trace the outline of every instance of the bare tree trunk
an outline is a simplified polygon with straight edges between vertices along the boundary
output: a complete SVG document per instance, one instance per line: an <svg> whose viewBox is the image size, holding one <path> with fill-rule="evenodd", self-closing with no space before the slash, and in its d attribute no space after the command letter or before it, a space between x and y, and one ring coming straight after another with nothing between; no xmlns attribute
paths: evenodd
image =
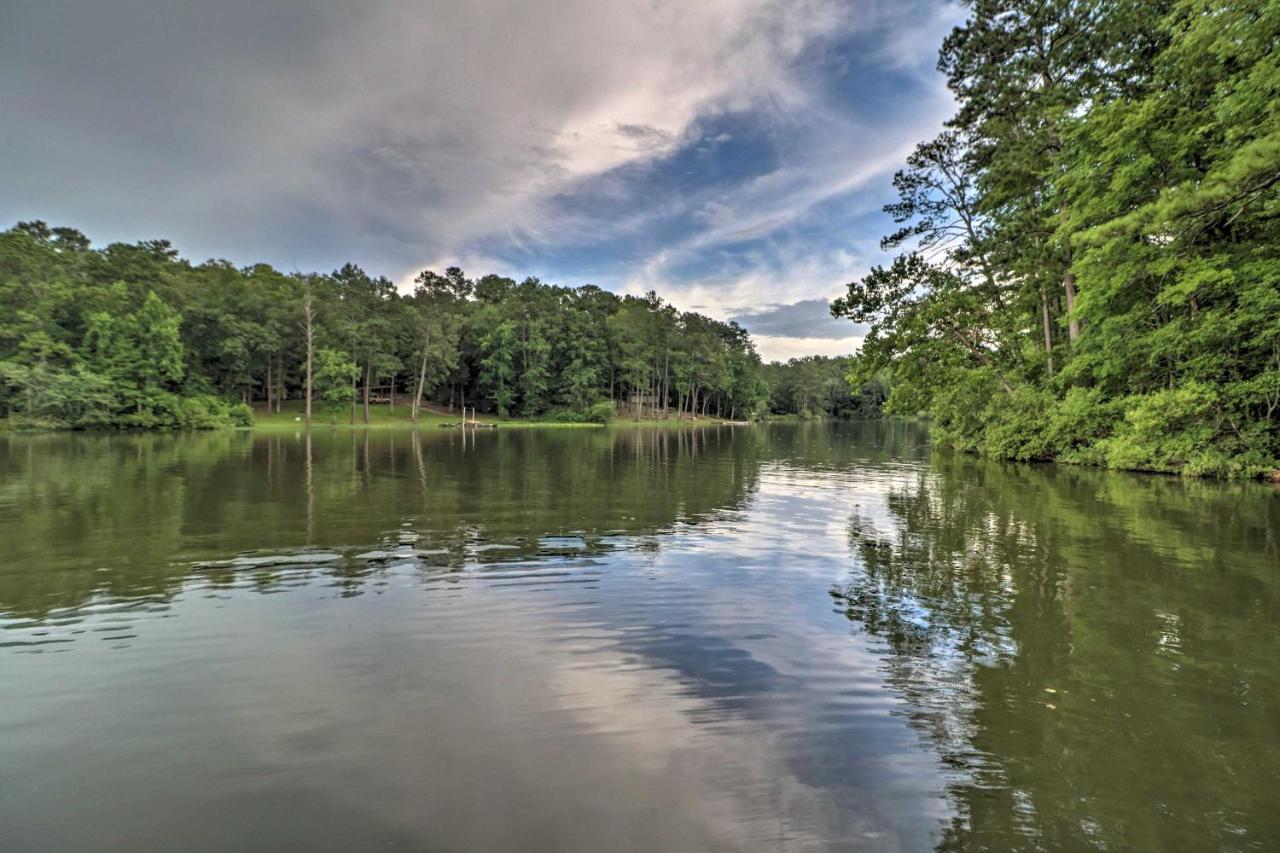
<svg viewBox="0 0 1280 853"><path fill-rule="evenodd" d="M266 406L268 414L273 411L273 372L271 360L272 359L268 358L266 382Z"/></svg>
<svg viewBox="0 0 1280 853"><path fill-rule="evenodd" d="M1053 377L1054 371L1053 346L1052 342L1050 316L1047 295L1042 287L1040 295L1041 297L1041 308L1043 327L1044 344L1047 357L1048 375Z"/></svg>
<svg viewBox="0 0 1280 853"><path fill-rule="evenodd" d="M310 425L312 418L314 326L314 309L311 282L308 278L305 288L304 303L304 329L306 344L305 408L306 423ZM311 446L308 442L308 452Z"/></svg>
<svg viewBox="0 0 1280 853"><path fill-rule="evenodd" d="M424 389L426 366L427 368L427 353L424 346L412 407L412 419L414 423L417 423L422 402L422 396ZM451 391L451 408L452 406L452 389Z"/></svg>
<svg viewBox="0 0 1280 853"><path fill-rule="evenodd" d="M1064 277L1063 282L1066 298L1069 321L1069 340L1073 345L1080 335L1080 326L1079 321L1075 314L1076 298L1075 277L1073 273L1069 272Z"/></svg>

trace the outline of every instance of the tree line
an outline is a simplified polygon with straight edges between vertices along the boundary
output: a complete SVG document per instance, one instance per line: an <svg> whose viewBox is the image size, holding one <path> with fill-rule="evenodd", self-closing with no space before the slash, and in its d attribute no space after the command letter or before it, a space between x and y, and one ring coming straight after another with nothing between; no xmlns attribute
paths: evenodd
<svg viewBox="0 0 1280 853"><path fill-rule="evenodd" d="M802 418L839 418L846 419L879 417L892 385L890 370L882 369L863 379L851 382L850 377L857 369L858 359L854 356L826 356L812 355L793 358L786 362L771 362L764 365L763 378L769 390L768 411L775 415L796 415Z"/></svg>
<svg viewBox="0 0 1280 853"><path fill-rule="evenodd" d="M392 281L348 264L330 274L286 274L262 264L239 268L224 260L192 265L164 239L96 248L81 232L36 221L20 223L0 236L0 415L27 423L72 427L182 428L251 423L251 403L278 413L286 399L303 399L308 419L316 407L349 407L351 421L369 422L371 403L401 401L415 420L424 406L476 407L505 416L605 421L617 411L636 418L753 417L763 412L769 399L761 362L749 335L740 325L677 309L656 295L620 296L591 285L571 288L492 275L470 279L458 268L420 273L409 293L400 293Z"/></svg>
<svg viewBox="0 0 1280 853"><path fill-rule="evenodd" d="M1132 469L1230 476L1258 476L1280 468L1280 6L1268 0L968 0L969 18L945 39L938 60L959 108L942 133L918 146L893 181L899 198L885 208L901 227L882 242L901 254L850 285L832 312L871 327L855 373L860 380L891 364L895 381L888 408L933 415L936 437L964 449L1015 459L1054 459Z"/></svg>

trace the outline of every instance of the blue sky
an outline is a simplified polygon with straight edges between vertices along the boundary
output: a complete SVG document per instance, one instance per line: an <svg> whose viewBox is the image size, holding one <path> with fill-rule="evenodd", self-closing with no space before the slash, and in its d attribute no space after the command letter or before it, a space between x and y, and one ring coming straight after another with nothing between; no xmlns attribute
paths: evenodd
<svg viewBox="0 0 1280 853"><path fill-rule="evenodd" d="M406 283L422 268L460 264L470 273L496 272L570 285L594 283L622 293L654 289L681 307L739 320L752 330L766 359L854 350L858 330L826 317L825 302L882 257L876 246L889 225L879 208L890 196L889 178L913 145L937 131L953 105L934 64L939 43L964 10L947 3L813 0L474 0L468 3L413 0L224 0L216 5L192 0L7 0L0 44L0 113L21 118L0 128L0 217L77 225L98 242L167 237L188 257L270 262L286 269L330 269L348 260Z"/></svg>

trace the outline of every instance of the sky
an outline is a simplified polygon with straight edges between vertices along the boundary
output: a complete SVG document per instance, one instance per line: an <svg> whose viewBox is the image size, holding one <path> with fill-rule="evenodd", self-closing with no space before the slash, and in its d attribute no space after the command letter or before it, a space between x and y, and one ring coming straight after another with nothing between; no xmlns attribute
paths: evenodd
<svg viewBox="0 0 1280 853"><path fill-rule="evenodd" d="M407 287L419 270L457 264L473 276L491 272L570 286L592 283L622 294L655 291L679 307L743 323L767 360L855 351L859 329L828 315L827 302L884 257L877 245L891 224L880 207L892 198L890 178L914 145L936 133L955 106L934 63L941 40L964 16L958 4L930 0L222 0L1 0L0 16L0 227L31 218L78 228L99 244L167 237L190 259L224 258L241 265L265 261L285 270L331 270L350 260Z"/></svg>

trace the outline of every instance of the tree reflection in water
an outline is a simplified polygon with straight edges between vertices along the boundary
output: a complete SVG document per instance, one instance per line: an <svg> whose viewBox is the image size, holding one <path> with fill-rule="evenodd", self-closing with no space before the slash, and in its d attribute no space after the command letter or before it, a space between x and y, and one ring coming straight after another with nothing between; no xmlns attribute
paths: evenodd
<svg viewBox="0 0 1280 853"><path fill-rule="evenodd" d="M953 776L948 789L957 813L939 849L1275 849L1280 842L1272 801L1280 776L1274 725L1280 685L1278 545L1280 505L1265 489L1063 468L1009 465L938 454L930 471L888 495L889 524L854 515L848 533L859 564L851 580L830 593L851 621L881 644L886 681L904 698L906 714L938 751Z"/></svg>

